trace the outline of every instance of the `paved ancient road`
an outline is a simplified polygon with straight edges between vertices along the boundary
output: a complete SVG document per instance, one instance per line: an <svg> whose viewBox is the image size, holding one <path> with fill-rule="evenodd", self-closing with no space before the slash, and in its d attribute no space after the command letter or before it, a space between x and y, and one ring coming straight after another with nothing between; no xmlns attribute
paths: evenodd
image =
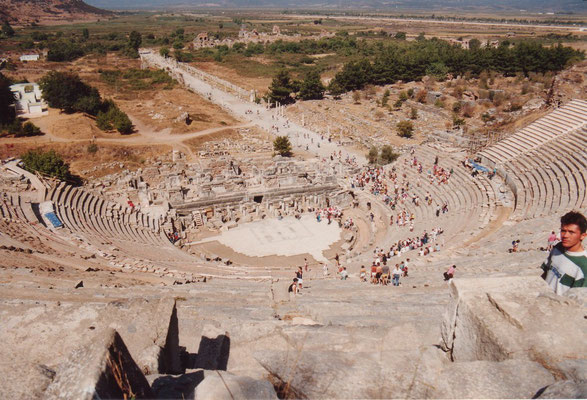
<svg viewBox="0 0 587 400"><path fill-rule="evenodd" d="M334 142L329 143L327 139L321 135L297 124L280 115L277 109L268 109L263 106L239 98L235 95L210 84L194 74L190 73L173 59L163 57L149 50L141 50L141 60L151 66L168 70L175 77L184 83L187 87L211 101L219 105L236 117L241 120L245 120L275 135L287 135L294 146L294 149L305 149L319 157L328 157L334 152L342 151L343 157L347 155L354 156L359 164L365 164L366 160L363 154L354 153Z"/></svg>

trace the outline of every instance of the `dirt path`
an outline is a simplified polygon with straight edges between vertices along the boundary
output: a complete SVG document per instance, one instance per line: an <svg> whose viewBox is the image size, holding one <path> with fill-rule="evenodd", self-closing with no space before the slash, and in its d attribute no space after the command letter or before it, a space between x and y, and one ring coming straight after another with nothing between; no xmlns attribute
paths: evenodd
<svg viewBox="0 0 587 400"><path fill-rule="evenodd" d="M13 144L32 143L36 144L51 143L88 143L92 141L97 143L118 144L128 146L139 146L164 144L180 149L193 158L193 154L190 148L184 142L191 139L204 136L209 135L229 129L235 129L251 127L255 125L251 123L246 123L207 129L184 134L172 134L169 128L158 131L142 123L136 118L129 116L135 127L135 133L123 136L110 138L106 137L86 138L66 138L55 135L48 132L42 136L38 136L25 138L6 138L1 141L1 144Z"/></svg>

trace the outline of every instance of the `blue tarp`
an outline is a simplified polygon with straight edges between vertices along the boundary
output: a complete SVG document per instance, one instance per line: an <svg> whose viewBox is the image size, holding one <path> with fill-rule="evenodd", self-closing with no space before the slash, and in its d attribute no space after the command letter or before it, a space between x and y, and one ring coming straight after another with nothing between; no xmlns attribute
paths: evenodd
<svg viewBox="0 0 587 400"><path fill-rule="evenodd" d="M477 163L470 159L469 158L469 162L473 167L473 168L482 172L484 172L489 173L490 171L489 169Z"/></svg>
<svg viewBox="0 0 587 400"><path fill-rule="evenodd" d="M59 228L63 226L63 224L62 223L54 212L47 212L49 213L45 213L44 215L51 223L55 228Z"/></svg>

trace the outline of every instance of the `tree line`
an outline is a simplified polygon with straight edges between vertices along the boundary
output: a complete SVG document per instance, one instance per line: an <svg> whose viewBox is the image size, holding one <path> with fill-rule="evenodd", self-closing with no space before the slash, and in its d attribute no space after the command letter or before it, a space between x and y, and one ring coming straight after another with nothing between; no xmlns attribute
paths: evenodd
<svg viewBox="0 0 587 400"><path fill-rule="evenodd" d="M490 47L480 47L480 43L473 42L470 49L465 49L457 45L452 45L445 41L433 39L429 40L424 39L419 41L384 44L380 42L376 52L372 57L353 60L345 64L342 69L331 82L329 89L333 95L363 88L367 84L383 85L403 81L412 81L419 80L427 74L442 79L448 74L456 76L470 72L476 77L483 71L495 71L506 76L512 76L520 72L527 76L531 73L542 73L562 70L572 62L584 59L584 52L560 45L545 47L539 43L531 41L521 41L512 46L502 44L496 48Z"/></svg>
<svg viewBox="0 0 587 400"><path fill-rule="evenodd" d="M336 96L346 92L363 89L366 85L381 85L392 84L398 81L416 81L427 75L443 81L450 74L456 76L470 73L474 76L479 76L484 71L494 71L510 77L522 72L526 76L532 73L543 73L562 70L573 62L584 58L584 52L563 46L544 47L539 43L531 41L521 41L512 46L506 43L496 48L482 47L479 41L471 40L470 49L465 49L457 45L452 45L445 41L433 39L427 40L422 38L414 42L396 41L386 44L379 42L370 44L360 41L356 43L361 53L371 55L357 58L346 63L326 88L321 83L319 72L315 69L309 72L303 81L292 80L286 70L280 71L270 85L267 99L272 103L288 104L296 100L290 94L295 93L297 98L305 100L322 98L326 89L332 94Z"/></svg>

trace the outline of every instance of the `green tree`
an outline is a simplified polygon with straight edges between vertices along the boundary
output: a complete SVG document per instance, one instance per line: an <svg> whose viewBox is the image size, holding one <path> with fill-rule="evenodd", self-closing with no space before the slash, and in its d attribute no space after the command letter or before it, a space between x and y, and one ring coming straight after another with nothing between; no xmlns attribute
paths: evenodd
<svg viewBox="0 0 587 400"><path fill-rule="evenodd" d="M388 164L396 160L399 156L399 154L395 153L392 146L388 145L384 145L381 150L381 158L384 163Z"/></svg>
<svg viewBox="0 0 587 400"><path fill-rule="evenodd" d="M58 61L56 62L71 61L77 59L85 54L85 50L79 44L72 41L64 40L58 40L50 43L48 49L47 59L50 61Z"/></svg>
<svg viewBox="0 0 587 400"><path fill-rule="evenodd" d="M15 100L14 95L10 89L11 81L0 72L0 125L8 124L12 122L15 117L15 111L13 107Z"/></svg>
<svg viewBox="0 0 587 400"><path fill-rule="evenodd" d="M179 50L183 49L184 45L184 42L182 40L178 39L176 39L173 43L172 45L174 49Z"/></svg>
<svg viewBox="0 0 587 400"><path fill-rule="evenodd" d="M319 72L315 69L312 69L306 76L304 80L301 84L299 95L302 100L313 100L322 99L325 91L325 87L322 83Z"/></svg>
<svg viewBox="0 0 587 400"><path fill-rule="evenodd" d="M168 57L170 52L169 48L165 47L161 47L159 51L160 55L166 58Z"/></svg>
<svg viewBox="0 0 587 400"><path fill-rule="evenodd" d="M99 95L97 90L82 82L77 74L66 72L52 71L47 74L39 81L39 85L43 93L43 97L51 107L58 108L67 112L72 112L79 111L88 112L93 109L90 105L99 102ZM86 97L93 97L93 99L83 99Z"/></svg>
<svg viewBox="0 0 587 400"><path fill-rule="evenodd" d="M411 121L405 120L404 121L400 121L397 125L398 132L398 136L405 138L411 138L413 135L413 124Z"/></svg>
<svg viewBox="0 0 587 400"><path fill-rule="evenodd" d="M373 68L369 60L365 58L359 61L352 61L344 65L342 70L337 73L331 83L335 83L341 87L344 91L361 90L367 83L371 83L373 78Z"/></svg>
<svg viewBox="0 0 587 400"><path fill-rule="evenodd" d="M395 33L395 39L402 40L406 40L406 32L400 32L402 31Z"/></svg>
<svg viewBox="0 0 587 400"><path fill-rule="evenodd" d="M6 37L10 37L14 36L15 32L14 30L8 21L5 21L2 26L2 32Z"/></svg>
<svg viewBox="0 0 587 400"><path fill-rule="evenodd" d="M109 131L115 129L122 134L127 134L132 133L133 127L132 123L127 114L120 110L112 100L105 100L103 104L104 110L98 113L96 121L98 128L105 131Z"/></svg>
<svg viewBox="0 0 587 400"><path fill-rule="evenodd" d="M138 51L139 48L142 42L142 38L141 34L137 31L132 30L129 35L129 47L133 49Z"/></svg>
<svg viewBox="0 0 587 400"><path fill-rule="evenodd" d="M281 156L286 157L290 157L292 154L292 149L291 144L287 136L278 136L274 141L273 143L274 151Z"/></svg>
<svg viewBox="0 0 587 400"><path fill-rule="evenodd" d="M107 112L100 111L97 116L96 121L97 127L101 130L105 131L109 131L113 129L113 125Z"/></svg>
<svg viewBox="0 0 587 400"><path fill-rule="evenodd" d="M133 129L132 123L127 114L121 111L122 110L117 110L114 117L114 128L122 134L127 134L132 133Z"/></svg>
<svg viewBox="0 0 587 400"><path fill-rule="evenodd" d="M87 94L81 97L75 102L73 106L75 111L82 112L95 116L101 110L102 106L102 102L98 90L92 87Z"/></svg>
<svg viewBox="0 0 587 400"><path fill-rule="evenodd" d="M449 70L447 66L443 63L441 62L436 62L429 65L426 70L426 75L433 77L438 80L440 81L444 81Z"/></svg>
<svg viewBox="0 0 587 400"><path fill-rule="evenodd" d="M89 35L90 36L88 28L83 28L82 32L82 36L85 40L89 39Z"/></svg>
<svg viewBox="0 0 587 400"><path fill-rule="evenodd" d="M65 181L71 177L68 164L62 159L62 157L53 150L50 150L45 152L41 150L28 150L30 151L20 156L24 164L24 168L30 172L37 172L51 176Z"/></svg>
<svg viewBox="0 0 587 400"><path fill-rule="evenodd" d="M479 39L474 38L469 41L469 49L472 50L479 50L481 46L481 43Z"/></svg>
<svg viewBox="0 0 587 400"><path fill-rule="evenodd" d="M270 103L278 102L281 104L290 104L296 101L290 96L293 91L292 82L289 73L285 70L281 70L273 80L269 88L268 99Z"/></svg>
<svg viewBox="0 0 587 400"><path fill-rule="evenodd" d="M371 164L373 164L377 163L379 156L379 154L378 149L374 146L372 146L369 151L367 155L368 162Z"/></svg>

